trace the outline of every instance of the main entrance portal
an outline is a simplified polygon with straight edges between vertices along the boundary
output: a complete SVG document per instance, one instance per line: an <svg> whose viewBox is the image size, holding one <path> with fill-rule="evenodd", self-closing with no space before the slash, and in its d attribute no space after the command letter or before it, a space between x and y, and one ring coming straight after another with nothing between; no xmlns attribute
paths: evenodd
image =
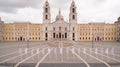
<svg viewBox="0 0 120 67"><path fill-rule="evenodd" d="M66 39L67 37L67 33L63 33L59 32L61 33L53 33L53 39Z"/></svg>

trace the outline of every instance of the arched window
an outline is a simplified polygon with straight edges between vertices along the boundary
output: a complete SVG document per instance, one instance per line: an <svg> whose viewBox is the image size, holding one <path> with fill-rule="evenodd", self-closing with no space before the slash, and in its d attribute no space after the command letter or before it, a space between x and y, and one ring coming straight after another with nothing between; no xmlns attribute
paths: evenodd
<svg viewBox="0 0 120 67"><path fill-rule="evenodd" d="M31 37L29 37L29 40L31 40Z"/></svg>
<svg viewBox="0 0 120 67"><path fill-rule="evenodd" d="M67 38L67 33L65 33L65 38Z"/></svg>
<svg viewBox="0 0 120 67"><path fill-rule="evenodd" d="M73 37L75 37L75 33L73 33Z"/></svg>
<svg viewBox="0 0 120 67"><path fill-rule="evenodd" d="M73 28L73 32L75 30L74 26Z"/></svg>
<svg viewBox="0 0 120 67"><path fill-rule="evenodd" d="M48 8L45 8L45 12L47 13L48 12Z"/></svg>
<svg viewBox="0 0 120 67"><path fill-rule="evenodd" d="M75 13L75 9L73 7L72 12Z"/></svg>
<svg viewBox="0 0 120 67"><path fill-rule="evenodd" d="M48 15L45 15L45 19L47 20L48 19Z"/></svg>
<svg viewBox="0 0 120 67"><path fill-rule="evenodd" d="M61 31L61 27L59 27L59 31Z"/></svg>
<svg viewBox="0 0 120 67"><path fill-rule="evenodd" d="M73 6L74 8L74 5Z"/></svg>
<svg viewBox="0 0 120 67"><path fill-rule="evenodd" d="M67 27L65 27L65 31L67 31Z"/></svg>
<svg viewBox="0 0 120 67"><path fill-rule="evenodd" d="M59 33L59 38L61 38L61 33Z"/></svg>
<svg viewBox="0 0 120 67"><path fill-rule="evenodd" d="M34 40L34 37L31 38Z"/></svg>
<svg viewBox="0 0 120 67"><path fill-rule="evenodd" d="M47 32L47 27L45 29Z"/></svg>
<svg viewBox="0 0 120 67"><path fill-rule="evenodd" d="M46 32L45 35L46 39L48 36L48 34Z"/></svg>
<svg viewBox="0 0 120 67"><path fill-rule="evenodd" d="M80 39L81 41L81 36Z"/></svg>
<svg viewBox="0 0 120 67"><path fill-rule="evenodd" d="M75 15L73 15L72 17L73 21L75 19Z"/></svg>
<svg viewBox="0 0 120 67"><path fill-rule="evenodd" d="M53 27L53 31L55 31L55 27Z"/></svg>
<svg viewBox="0 0 120 67"><path fill-rule="evenodd" d="M55 38L55 33L53 33L53 38Z"/></svg>

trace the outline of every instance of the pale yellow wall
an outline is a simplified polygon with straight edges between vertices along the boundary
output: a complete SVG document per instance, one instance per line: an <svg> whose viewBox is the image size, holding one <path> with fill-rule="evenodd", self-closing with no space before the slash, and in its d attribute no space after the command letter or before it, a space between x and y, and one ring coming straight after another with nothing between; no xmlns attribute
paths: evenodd
<svg viewBox="0 0 120 67"><path fill-rule="evenodd" d="M117 28L114 24L106 24L105 27L105 36L104 36L106 41L112 41L116 40L116 35L115 30L116 32Z"/></svg>
<svg viewBox="0 0 120 67"><path fill-rule="evenodd" d="M38 41L43 40L42 37L43 39L42 25L43 24L37 24L23 23L14 23L10 24L4 24L4 40L7 41L16 41L20 40L20 38L21 36L23 40L26 41L28 40L33 41Z"/></svg>
<svg viewBox="0 0 120 67"><path fill-rule="evenodd" d="M116 39L116 35L115 30L116 32L116 26L113 24L98 23L97 23L91 23L87 24L81 24L77 25L77 32L78 30L77 35L78 33L77 37L78 35L78 40L81 41L88 41L97 40L98 36L101 42L102 41L115 41Z"/></svg>
<svg viewBox="0 0 120 67"><path fill-rule="evenodd" d="M81 24L77 25L78 27L77 29L78 33L78 40L84 41L85 39L86 41L89 40L90 35L88 34L90 34L90 30L88 29L90 29L89 25L85 24Z"/></svg>
<svg viewBox="0 0 120 67"><path fill-rule="evenodd" d="M8 24L4 24L4 34L3 36L5 37L3 37L5 41L18 41L18 40L21 36L26 42L27 40L34 41L39 41L44 40L43 26L42 24L38 24L24 23L10 23ZM115 41L116 39L116 35L115 30L116 32L116 26L113 24L97 23L91 23L87 24L78 24L77 27L77 33L78 41L92 41L94 38L94 40L98 38L96 37L100 37L101 41Z"/></svg>
<svg viewBox="0 0 120 67"><path fill-rule="evenodd" d="M29 27L29 38L31 41L35 41L44 40L42 39L43 37L43 33L42 28L43 28L42 24L31 24Z"/></svg>
<svg viewBox="0 0 120 67"><path fill-rule="evenodd" d="M4 40L11 41L13 40L13 24L4 24L4 32L3 36Z"/></svg>

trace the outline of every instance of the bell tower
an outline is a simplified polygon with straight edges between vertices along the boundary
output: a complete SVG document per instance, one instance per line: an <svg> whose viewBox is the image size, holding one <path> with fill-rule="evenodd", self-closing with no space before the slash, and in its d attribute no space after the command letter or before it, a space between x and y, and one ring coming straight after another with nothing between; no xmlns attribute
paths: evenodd
<svg viewBox="0 0 120 67"><path fill-rule="evenodd" d="M43 8L43 23L50 23L51 22L51 18L50 7L48 0L46 0L44 5Z"/></svg>
<svg viewBox="0 0 120 67"><path fill-rule="evenodd" d="M76 6L74 0L73 0L70 7L69 20L70 23L77 23L77 15Z"/></svg>
<svg viewBox="0 0 120 67"><path fill-rule="evenodd" d="M76 27L77 29L77 13L76 6L74 0L73 0L70 6L69 21L70 25L70 38L69 36L70 40L76 41L74 40L77 40L77 35L76 37L77 33L76 34L77 30Z"/></svg>
<svg viewBox="0 0 120 67"><path fill-rule="evenodd" d="M115 21L116 29L117 29L115 33L116 33L117 41L119 41L120 43L120 18L119 16L116 22Z"/></svg>

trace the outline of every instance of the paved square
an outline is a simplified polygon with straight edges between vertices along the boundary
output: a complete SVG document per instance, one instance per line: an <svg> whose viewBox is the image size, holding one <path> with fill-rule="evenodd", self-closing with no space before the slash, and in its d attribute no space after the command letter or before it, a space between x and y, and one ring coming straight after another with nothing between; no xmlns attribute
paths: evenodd
<svg viewBox="0 0 120 67"><path fill-rule="evenodd" d="M0 45L0 67L42 67L54 67L52 66L59 67L74 67L96 67L97 64L97 67L120 67L120 43L118 42L79 42L64 40L56 40L54 41L50 40L52 41L42 42L23 42L1 42Z"/></svg>

